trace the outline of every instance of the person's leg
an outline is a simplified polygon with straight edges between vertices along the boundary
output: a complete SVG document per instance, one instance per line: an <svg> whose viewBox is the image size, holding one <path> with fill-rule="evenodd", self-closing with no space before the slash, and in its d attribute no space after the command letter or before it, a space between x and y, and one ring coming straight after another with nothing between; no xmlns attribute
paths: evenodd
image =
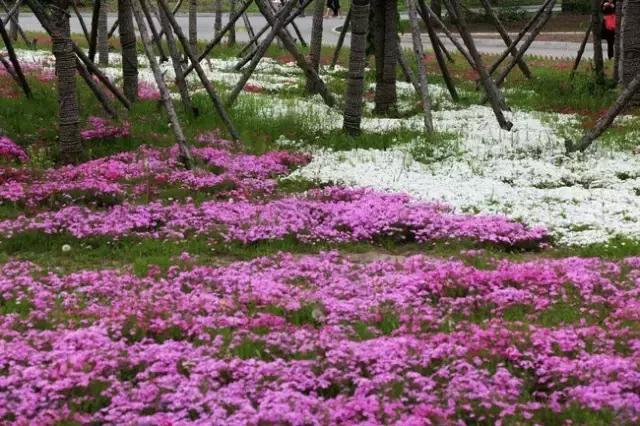
<svg viewBox="0 0 640 426"><path fill-rule="evenodd" d="M607 42L607 49L608 59L612 59L614 56L615 33L614 31L606 30L603 35Z"/></svg>

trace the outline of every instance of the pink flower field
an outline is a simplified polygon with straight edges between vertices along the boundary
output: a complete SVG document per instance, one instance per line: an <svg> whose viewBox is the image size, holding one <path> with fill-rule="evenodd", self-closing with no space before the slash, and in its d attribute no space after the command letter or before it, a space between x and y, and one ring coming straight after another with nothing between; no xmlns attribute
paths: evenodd
<svg viewBox="0 0 640 426"><path fill-rule="evenodd" d="M484 211L417 197L384 186L336 184L348 181L299 175L329 152L320 138L334 137L346 145L377 137L379 152L391 152L395 138L365 133L356 139L310 132L319 148L300 153L290 122L267 123L257 114L233 119L241 123L242 142L225 140L199 97L194 96L195 112L179 109L189 149L180 149L166 122L157 86L140 79L137 104L116 119L99 117L96 108L86 108L76 129L83 159L63 165L42 109L26 117L21 92L0 90L0 118L11 114L13 134L0 133L0 425L92 426L105 425L175 426L182 425L319 426L348 425L640 425L640 244L629 241L577 247L563 244L552 227ZM29 79L42 92L53 89L54 71L24 64ZM276 96L267 81L246 84L243 96ZM443 171L462 174L476 186L480 180L470 163ZM585 173L583 190L597 192L600 175ZM437 134L425 150L437 152L448 137ZM588 234L588 224L555 218ZM573 202L562 186L551 189ZM363 173L383 173L365 164ZM500 184L516 176L505 172ZM337 168L350 166L346 156ZM47 102L41 92L34 102ZM16 102L15 111L2 102Z"/></svg>

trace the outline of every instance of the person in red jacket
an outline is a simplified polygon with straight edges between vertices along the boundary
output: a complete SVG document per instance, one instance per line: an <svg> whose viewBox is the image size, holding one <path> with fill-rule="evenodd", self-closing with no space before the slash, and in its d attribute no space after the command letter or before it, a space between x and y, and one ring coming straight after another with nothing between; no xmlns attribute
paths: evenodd
<svg viewBox="0 0 640 426"><path fill-rule="evenodd" d="M602 38L607 41L607 51L609 60L614 57L614 51L615 33L617 22L615 0L603 0L601 4L601 9L603 13Z"/></svg>

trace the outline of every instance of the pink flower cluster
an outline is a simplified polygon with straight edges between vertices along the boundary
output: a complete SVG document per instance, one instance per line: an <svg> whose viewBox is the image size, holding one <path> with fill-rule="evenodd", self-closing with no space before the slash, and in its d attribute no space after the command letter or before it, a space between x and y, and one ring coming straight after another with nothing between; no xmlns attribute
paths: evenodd
<svg viewBox="0 0 640 426"><path fill-rule="evenodd" d="M523 263L498 261L488 269L478 269L462 262L421 256L365 262L330 253L303 257L286 254L222 267L196 266L198 260L183 254L165 274L152 268L146 278L112 270L84 271L68 275L45 274L29 263L10 262L0 270L0 418L15 424L51 424L63 421L118 424L286 424L290 425L329 424L451 425L456 424L536 424L561 423L563 418L588 418L603 424L639 424L640 413L640 258L613 263L595 259L540 260Z"/></svg>
<svg viewBox="0 0 640 426"><path fill-rule="evenodd" d="M20 162L24 162L28 161L28 156L22 148L16 144L16 143L6 136L0 135L0 160L10 160L8 161L16 160Z"/></svg>
<svg viewBox="0 0 640 426"><path fill-rule="evenodd" d="M126 121L120 126L117 125L108 120L101 117L92 116L88 118L88 123L90 127L88 129L81 131L81 137L86 140L97 139L103 139L124 137L128 137L130 133L130 124Z"/></svg>
<svg viewBox="0 0 640 426"><path fill-rule="evenodd" d="M204 146L193 150L194 157L203 163L203 167L192 170L184 170L177 161L177 148L169 149L142 147L137 151L122 153L76 165L47 170L41 177L25 173L0 176L0 201L12 202L31 207L46 203L50 208L93 200L102 205L110 199L109 204L117 203L118 199L135 198L157 195L163 188L172 187L214 192L221 196L243 197L255 193L271 193L276 186L276 178L290 172L291 168L306 163L309 156L294 153L275 151L259 156L236 152L213 146Z"/></svg>
<svg viewBox="0 0 640 426"><path fill-rule="evenodd" d="M140 81L138 84L138 98L141 100L160 100L161 95L155 83L145 82L147 81Z"/></svg>
<svg viewBox="0 0 640 426"><path fill-rule="evenodd" d="M412 202L408 196L378 193L366 190L338 188L328 188L323 190L310 191L306 194L263 202L245 201L230 202L210 201L199 203L180 203L164 204L156 202L143 205L123 204L99 211L77 206L66 207L56 212L43 212L31 217L24 216L0 222L0 234L7 236L33 229L47 233L69 233L79 238L94 236L128 236L185 238L193 234L219 236L227 241L252 242L290 238L306 243L326 241L338 243L393 238L402 241L468 240L511 247L536 248L548 237L543 228L531 228L501 216L475 216L455 214L445 207L437 204Z"/></svg>

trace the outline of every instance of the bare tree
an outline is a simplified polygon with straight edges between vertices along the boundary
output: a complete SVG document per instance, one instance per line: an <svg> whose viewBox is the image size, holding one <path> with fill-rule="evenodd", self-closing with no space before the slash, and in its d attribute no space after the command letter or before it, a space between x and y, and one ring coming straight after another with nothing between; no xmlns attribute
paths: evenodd
<svg viewBox="0 0 640 426"><path fill-rule="evenodd" d="M118 0L118 15L120 39L122 56L123 86L123 90L125 95L130 102L134 102L137 100L138 86L138 67L136 43L136 37L133 22L133 16L131 4L131 0Z"/></svg>

